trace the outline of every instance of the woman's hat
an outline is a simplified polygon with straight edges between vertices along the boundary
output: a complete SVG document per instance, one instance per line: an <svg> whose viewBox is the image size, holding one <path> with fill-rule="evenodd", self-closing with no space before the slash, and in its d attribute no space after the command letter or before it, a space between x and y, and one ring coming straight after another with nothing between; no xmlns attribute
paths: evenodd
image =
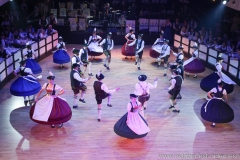
<svg viewBox="0 0 240 160"><path fill-rule="evenodd" d="M57 39L62 40L63 38L61 36Z"/></svg>
<svg viewBox="0 0 240 160"><path fill-rule="evenodd" d="M185 48L181 45L177 48L179 49L183 49Z"/></svg>
<svg viewBox="0 0 240 160"><path fill-rule="evenodd" d="M217 82L219 86L220 84L220 86L224 84L223 83L221 79L220 78Z"/></svg>
<svg viewBox="0 0 240 160"><path fill-rule="evenodd" d="M76 63L75 62L72 66L72 68L80 67L80 65Z"/></svg>
<svg viewBox="0 0 240 160"><path fill-rule="evenodd" d="M134 30L133 31L132 27L129 27L129 32L133 32Z"/></svg>
<svg viewBox="0 0 240 160"><path fill-rule="evenodd" d="M99 81L100 80L104 79L104 76L100 71L97 75L96 73L96 77Z"/></svg>
<svg viewBox="0 0 240 160"><path fill-rule="evenodd" d="M135 98L139 97L138 96L134 94L130 94L130 97Z"/></svg>
<svg viewBox="0 0 240 160"><path fill-rule="evenodd" d="M48 75L47 79L52 80L56 79L55 78L55 77L51 71L49 71L49 77Z"/></svg>
<svg viewBox="0 0 240 160"><path fill-rule="evenodd" d="M145 81L147 78L147 76L145 75L141 75L138 77L139 81Z"/></svg>

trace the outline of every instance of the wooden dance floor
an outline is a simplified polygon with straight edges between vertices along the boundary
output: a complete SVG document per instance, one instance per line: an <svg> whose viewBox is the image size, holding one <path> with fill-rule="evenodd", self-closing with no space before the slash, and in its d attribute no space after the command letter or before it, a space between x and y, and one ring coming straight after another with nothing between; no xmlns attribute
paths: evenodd
<svg viewBox="0 0 240 160"><path fill-rule="evenodd" d="M86 104L78 102L78 109L72 109L73 114L71 120L64 124L62 128L57 127L53 129L50 126L38 124L30 120L29 115L30 107L24 107L23 98L12 96L9 89L13 80L8 83L0 92L0 157L1 160L27 160L25 159L42 160L151 160L174 159L240 159L240 100L239 96L240 86L235 86L234 92L229 95L229 104L233 109L235 114L235 118L232 122L225 124L217 124L215 129L210 127L211 123L203 120L200 115L200 110L202 105L205 101L206 93L200 89L199 85L201 78L213 72L208 69L203 73L198 75L196 80L192 76L186 77L181 91L183 99L177 101L181 111L181 113L174 113L168 109L170 105L167 92L165 88L169 86L169 77L163 77L163 66L156 68L155 59L149 57L149 52L150 46L145 46L141 70L142 71L138 71L133 59L126 60L121 54L121 46L115 46L112 52L112 60L109 71L103 66L104 56L99 57L93 62L92 69L93 76L90 81L86 83L88 88L85 98ZM139 74L146 74L148 77L147 81L152 83L156 77L159 77L158 85L156 89L150 91L151 96L145 115L147 121L151 130L146 137L139 139L128 139L120 137L113 131L114 124L126 113L127 105L129 101L129 94L133 92L138 79ZM59 65L53 63L52 55L39 62L43 70L43 80L40 81L42 85L47 82L48 70L52 70L56 77L54 82L64 88L66 92L62 95L67 101L72 108L73 104L73 93L70 86L70 63L64 65L66 67L60 70ZM122 88L117 92L113 94L112 101L113 108L107 107L107 99L103 101L102 114L102 118L101 122L97 122L97 107L92 83L96 80L95 75L99 70L102 70L106 78L102 81L111 89L118 87ZM67 45L70 56L72 48L80 48L80 45L69 45ZM172 56L169 61L176 59Z"/></svg>

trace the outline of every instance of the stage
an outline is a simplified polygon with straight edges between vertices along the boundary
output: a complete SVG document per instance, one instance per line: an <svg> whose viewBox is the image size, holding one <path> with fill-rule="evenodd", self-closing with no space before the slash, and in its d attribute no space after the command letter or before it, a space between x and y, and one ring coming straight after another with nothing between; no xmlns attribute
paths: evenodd
<svg viewBox="0 0 240 160"><path fill-rule="evenodd" d="M38 124L30 120L29 115L30 106L24 108L23 98L12 96L9 89L13 80L8 83L0 92L0 107L1 111L0 125L1 129L0 134L1 138L0 143L0 159L4 160L13 159L23 160L27 159L58 160L133 160L191 159L193 160L204 159L216 159L221 157L211 158L214 154L217 156L239 156L233 159L240 159L240 110L239 106L240 100L239 95L240 87L236 85L233 93L228 96L229 104L234 111L235 118L232 122L225 124L217 124L215 128L210 127L211 123L203 120L200 115L201 106L205 101L206 93L200 89L199 85L202 78L214 71L208 69L203 73L198 75L196 79L192 76L186 77L181 92L183 99L177 101L180 109L180 113L174 113L168 109L170 105L166 88L170 85L169 80L171 75L169 73L167 77L163 77L164 67L157 68L155 60L149 56L150 45L145 47L140 72L135 65L134 59L126 59L121 54L121 46L115 46L112 52L112 60L108 71L103 65L105 56L103 55L92 61L92 72L94 75L86 85L88 88L85 97L86 104L78 102L78 109L72 109L73 114L71 120L63 124L63 128L51 128L50 126ZM134 92L134 88L140 74L146 74L148 78L147 82L152 83L156 77L159 77L158 85L156 89L150 91L151 97L148 103L148 107L145 111L145 117L151 130L146 137L139 139L128 139L120 137L114 133L113 128L114 124L127 112L127 104L129 101L129 94ZM64 88L65 92L61 97L65 98L71 107L73 106L73 94L70 84L70 63L66 64L64 68L60 70L59 65L52 63L52 54L39 62L43 71L43 78L40 82L42 85L47 82L48 70L52 71L56 77L54 82ZM101 69L106 78L102 81L111 89L120 87L119 91L113 94L112 99L113 108L107 107L107 99L103 101L101 122L97 122L97 107L92 83L96 80L95 75ZM72 56L72 48L80 48L80 45L67 44L68 53ZM170 62L176 59L171 54ZM81 44L84 42L79 40L75 43ZM63 36L64 42L66 37L63 35L58 36ZM232 159L227 157L221 159ZM156 37L152 39L155 41Z"/></svg>

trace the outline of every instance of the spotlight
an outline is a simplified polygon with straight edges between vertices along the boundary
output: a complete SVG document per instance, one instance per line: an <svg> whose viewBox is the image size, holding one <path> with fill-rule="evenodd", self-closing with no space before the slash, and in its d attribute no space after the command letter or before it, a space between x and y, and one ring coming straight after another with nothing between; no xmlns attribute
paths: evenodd
<svg viewBox="0 0 240 160"><path fill-rule="evenodd" d="M227 2L226 0L223 0L222 4L223 2L224 6Z"/></svg>

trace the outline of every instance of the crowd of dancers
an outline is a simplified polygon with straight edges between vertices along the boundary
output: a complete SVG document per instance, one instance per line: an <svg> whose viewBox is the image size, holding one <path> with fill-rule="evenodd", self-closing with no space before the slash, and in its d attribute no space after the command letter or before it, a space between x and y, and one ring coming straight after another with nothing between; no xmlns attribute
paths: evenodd
<svg viewBox="0 0 240 160"><path fill-rule="evenodd" d="M25 106L30 105L30 117L34 122L42 124L47 124L54 128L56 124L62 127L64 123L70 120L72 116L72 110L68 103L65 99L60 97L64 93L64 89L60 86L54 83L55 75L49 70L48 82L41 86L38 80L43 78L41 75L37 77L34 75L41 73L42 69L34 58L35 52L31 49L31 45L27 44L27 51L24 55L24 59L20 60L20 67L14 71L14 74L19 77L11 84L10 91L12 95L17 96L24 97L24 102ZM114 42L111 38L112 34L108 33L106 38L104 39L97 35L95 29L88 42L84 41L83 47L80 49L72 48L73 55L71 59L68 54L62 37L59 37L59 41L53 54L53 63L60 64L60 68L64 67L65 63L71 62L70 82L74 97L73 109L77 108L78 94L80 94L79 101L85 104L84 96L87 89L85 84L90 80L93 75L91 71L91 63L89 60L88 52L99 53L104 53L106 57L103 66L110 71L111 51L114 47ZM192 57L184 62L183 46L178 46L178 53L174 53L168 44L170 40L164 39L162 31L159 38L155 42L151 48L150 53L155 55L158 69L162 62L164 67L164 76L171 73L170 85L167 89L168 91L170 104L169 109L176 113L180 113L180 108L177 104L177 99L181 99L182 95L180 94L185 74L187 77L194 73L194 78L197 78L197 74L205 71L205 67L202 61L198 57L198 47L196 43L193 47ZM234 120L234 113L232 109L227 103L227 95L233 92L235 83L222 72L222 58L219 54L215 67L216 71L202 79L200 86L201 89L207 92L207 101L203 105L201 111L202 118L208 121L212 122L212 128L217 123L226 123ZM150 130L144 117L144 113L147 108L147 103L150 99L150 90L157 87L158 77L154 80L153 84L147 82L147 76L143 74L138 77L139 82L135 84L135 91L129 95L130 99L127 105L127 113L121 118L117 122L114 126L115 133L122 137L131 138L140 138L146 136ZM109 89L103 81L105 77L100 70L96 75L96 80L93 85L95 93L95 97L97 104L97 121L101 122L102 100L107 98L108 101L107 106L112 108L111 98L114 93L120 90L121 88ZM122 54L126 56L135 56L137 68L140 71L144 45L143 35L140 34L135 38L134 30L130 29L129 33L125 37L127 41L122 48ZM176 57L175 61L169 63L169 58L172 53ZM44 90L46 93L41 99L40 96ZM88 78L85 73L88 69Z"/></svg>

